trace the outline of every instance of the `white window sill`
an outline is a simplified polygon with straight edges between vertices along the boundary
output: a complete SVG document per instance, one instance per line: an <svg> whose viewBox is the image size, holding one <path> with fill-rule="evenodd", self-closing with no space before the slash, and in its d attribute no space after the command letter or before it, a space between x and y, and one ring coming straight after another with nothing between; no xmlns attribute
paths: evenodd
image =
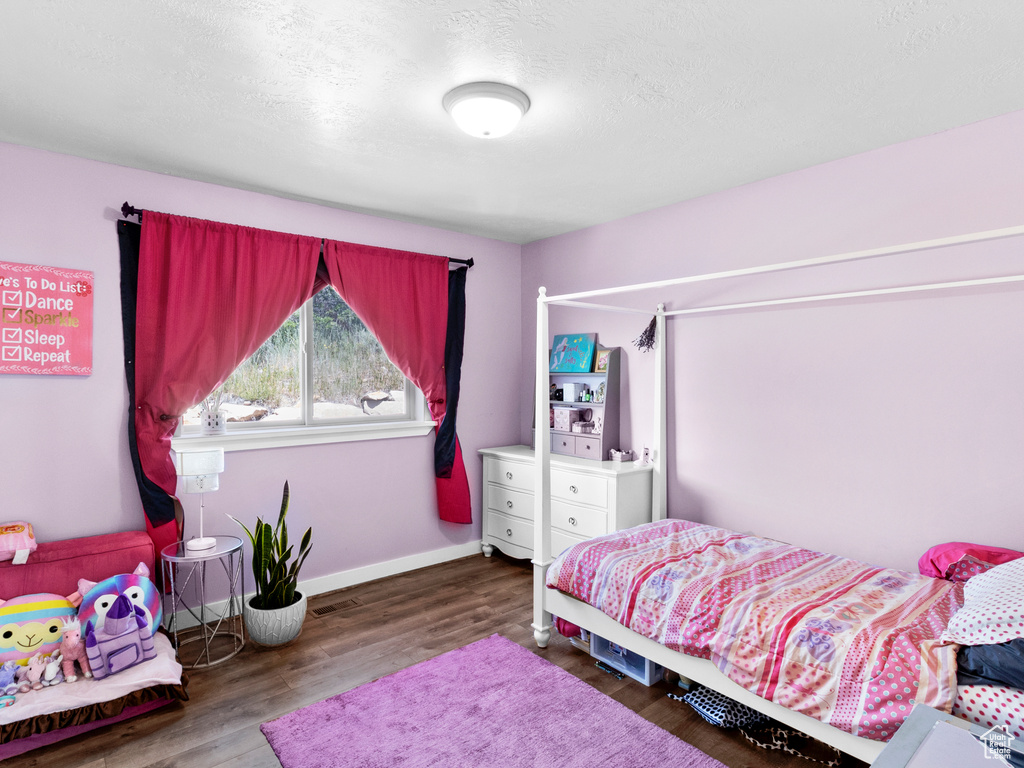
<svg viewBox="0 0 1024 768"><path fill-rule="evenodd" d="M283 427L270 429L245 429L218 435L189 434L172 437L172 448L176 451L204 448L222 448L227 452L306 445L421 436L429 434L435 430L435 423L431 421L398 421L391 423L357 424Z"/></svg>

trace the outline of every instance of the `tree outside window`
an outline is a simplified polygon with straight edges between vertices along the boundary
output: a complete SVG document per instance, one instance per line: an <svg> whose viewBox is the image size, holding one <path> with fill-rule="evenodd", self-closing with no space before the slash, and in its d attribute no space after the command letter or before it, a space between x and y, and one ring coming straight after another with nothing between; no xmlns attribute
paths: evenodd
<svg viewBox="0 0 1024 768"><path fill-rule="evenodd" d="M416 391L387 357L379 343L333 288L327 286L296 312L247 360L236 369L221 388L221 408L227 413L228 431L257 427L387 422L412 419L411 398L406 395ZM185 432L199 431L199 409L197 405L184 415Z"/></svg>

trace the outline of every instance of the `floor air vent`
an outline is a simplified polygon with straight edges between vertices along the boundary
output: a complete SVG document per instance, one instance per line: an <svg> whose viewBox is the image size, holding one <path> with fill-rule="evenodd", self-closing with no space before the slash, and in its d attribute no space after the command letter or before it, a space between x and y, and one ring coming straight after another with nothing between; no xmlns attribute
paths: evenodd
<svg viewBox="0 0 1024 768"><path fill-rule="evenodd" d="M309 611L314 615L320 617L328 614L358 606L363 604L358 599L353 598L327 605L318 607Z"/></svg>

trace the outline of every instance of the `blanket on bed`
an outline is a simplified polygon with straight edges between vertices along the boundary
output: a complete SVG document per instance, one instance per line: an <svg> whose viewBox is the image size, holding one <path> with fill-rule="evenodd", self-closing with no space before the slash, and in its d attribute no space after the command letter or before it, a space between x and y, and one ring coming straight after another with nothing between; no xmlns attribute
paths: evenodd
<svg viewBox="0 0 1024 768"><path fill-rule="evenodd" d="M548 570L547 585L593 605L627 627L674 650L710 660L730 679L760 696L854 734L881 741L889 740L917 701L949 713L956 695L956 646L938 640L953 613L964 603L962 585L803 549L779 542L680 520L664 520L584 542L562 553Z"/></svg>

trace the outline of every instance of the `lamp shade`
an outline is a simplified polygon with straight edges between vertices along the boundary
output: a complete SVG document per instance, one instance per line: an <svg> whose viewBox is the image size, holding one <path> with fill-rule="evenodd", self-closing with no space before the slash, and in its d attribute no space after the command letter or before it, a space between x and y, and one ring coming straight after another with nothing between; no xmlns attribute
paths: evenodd
<svg viewBox="0 0 1024 768"><path fill-rule="evenodd" d="M224 471L224 452L222 448L186 451L176 453L176 472L181 477L216 475ZM217 490L208 488L205 490ZM198 491L185 491L189 492L200 492Z"/></svg>
<svg viewBox="0 0 1024 768"><path fill-rule="evenodd" d="M476 82L459 86L446 93L442 103L458 126L469 135L481 138L497 138L508 134L513 130L530 107L530 101L526 94L511 86L490 82Z"/></svg>

